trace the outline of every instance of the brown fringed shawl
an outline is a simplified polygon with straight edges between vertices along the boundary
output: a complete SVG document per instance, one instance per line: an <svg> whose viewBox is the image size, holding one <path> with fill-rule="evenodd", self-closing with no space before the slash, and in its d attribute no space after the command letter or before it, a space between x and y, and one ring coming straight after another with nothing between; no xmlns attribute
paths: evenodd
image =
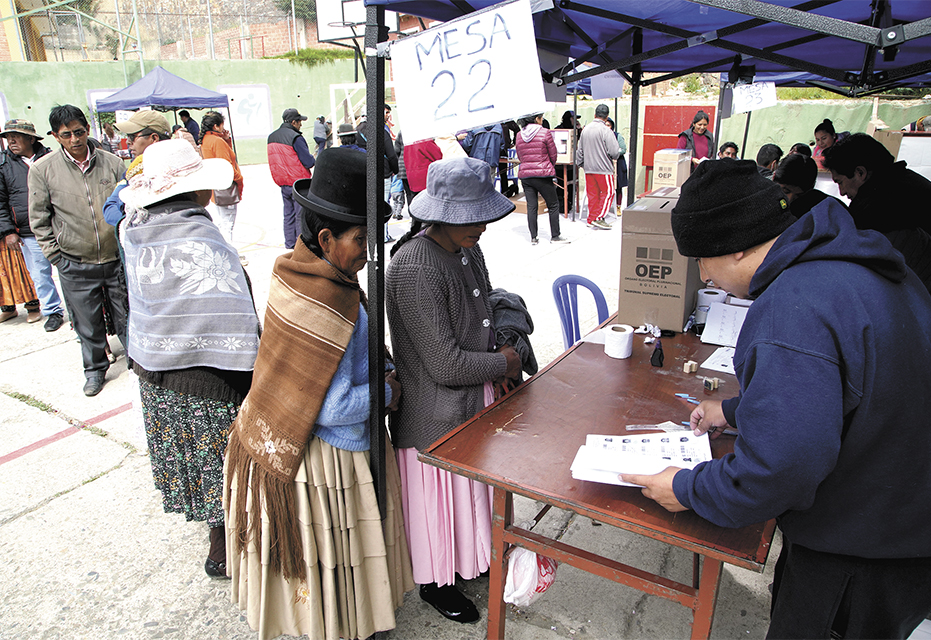
<svg viewBox="0 0 931 640"><path fill-rule="evenodd" d="M328 389L353 332L363 294L356 279L347 276L311 252L299 239L292 254L284 254L277 259L273 271L263 333L255 365L253 383L233 426L227 450L226 501L230 510L235 512L237 553L251 540L261 550L261 506L265 509L269 521L270 551L269 564L287 578L307 578L295 507L294 480ZM229 503L231 485L237 484L236 505ZM250 519L245 509L249 493L253 512Z"/></svg>

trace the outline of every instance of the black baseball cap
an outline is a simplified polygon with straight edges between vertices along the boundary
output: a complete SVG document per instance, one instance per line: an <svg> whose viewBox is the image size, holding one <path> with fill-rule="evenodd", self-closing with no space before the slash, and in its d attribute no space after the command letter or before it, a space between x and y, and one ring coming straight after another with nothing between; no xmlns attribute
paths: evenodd
<svg viewBox="0 0 931 640"><path fill-rule="evenodd" d="M308 118L300 114L298 110L294 108L288 108L283 112L282 117L283 122L292 122L296 120L306 121Z"/></svg>

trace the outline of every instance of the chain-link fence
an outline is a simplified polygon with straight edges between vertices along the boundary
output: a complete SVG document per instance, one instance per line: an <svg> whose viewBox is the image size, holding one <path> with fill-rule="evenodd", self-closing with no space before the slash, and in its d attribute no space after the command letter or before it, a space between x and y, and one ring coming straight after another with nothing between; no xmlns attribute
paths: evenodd
<svg viewBox="0 0 931 640"><path fill-rule="evenodd" d="M65 6L45 0L56 8L38 9L37 2L16 2L19 42L7 42L10 50L19 47L25 60L41 61L119 60L121 53L129 60L141 55L148 60L208 59L254 59L277 55L316 44L314 0L295 0L297 20L292 19L292 0L134 0L79 0Z"/></svg>

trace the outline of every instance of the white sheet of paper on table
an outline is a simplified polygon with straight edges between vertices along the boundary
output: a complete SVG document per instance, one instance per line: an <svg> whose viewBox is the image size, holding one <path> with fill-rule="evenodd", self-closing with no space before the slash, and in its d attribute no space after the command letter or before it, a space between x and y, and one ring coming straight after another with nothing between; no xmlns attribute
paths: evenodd
<svg viewBox="0 0 931 640"><path fill-rule="evenodd" d="M733 357L736 349L732 347L720 347L708 358L704 362L700 364L700 368L708 369L724 373L735 374L733 362Z"/></svg>
<svg viewBox="0 0 931 640"><path fill-rule="evenodd" d="M706 322L701 339L703 343L708 343L731 347L735 347L743 323L748 311L748 307L719 303L712 303L709 307Z"/></svg>
<svg viewBox="0 0 931 640"><path fill-rule="evenodd" d="M577 479L624 486L640 486L621 482L617 475L621 473L646 474L656 474L671 466L690 469L700 463L712 459L709 440L706 434L697 437L691 432L678 432L612 436L588 434L585 445L580 447L570 469L573 478Z"/></svg>

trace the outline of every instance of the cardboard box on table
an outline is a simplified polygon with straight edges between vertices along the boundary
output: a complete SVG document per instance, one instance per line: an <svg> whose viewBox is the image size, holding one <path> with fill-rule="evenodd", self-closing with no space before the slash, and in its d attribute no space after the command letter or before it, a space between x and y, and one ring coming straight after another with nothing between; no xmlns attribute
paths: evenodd
<svg viewBox="0 0 931 640"><path fill-rule="evenodd" d="M668 187L659 187L649 192L645 193L640 197L644 198L660 198L677 200L680 194L680 187L676 186L677 187L666 186Z"/></svg>
<svg viewBox="0 0 931 640"><path fill-rule="evenodd" d="M665 149L655 152L652 179L652 186L654 190L659 187L677 187L682 185L690 176L692 152L684 149Z"/></svg>
<svg viewBox="0 0 931 640"><path fill-rule="evenodd" d="M622 232L621 264L619 285L618 322L635 326L647 323L678 332L682 330L694 307L696 291L702 286L697 262L679 254L671 229L671 212L678 198L644 197L624 210L621 218Z"/></svg>

